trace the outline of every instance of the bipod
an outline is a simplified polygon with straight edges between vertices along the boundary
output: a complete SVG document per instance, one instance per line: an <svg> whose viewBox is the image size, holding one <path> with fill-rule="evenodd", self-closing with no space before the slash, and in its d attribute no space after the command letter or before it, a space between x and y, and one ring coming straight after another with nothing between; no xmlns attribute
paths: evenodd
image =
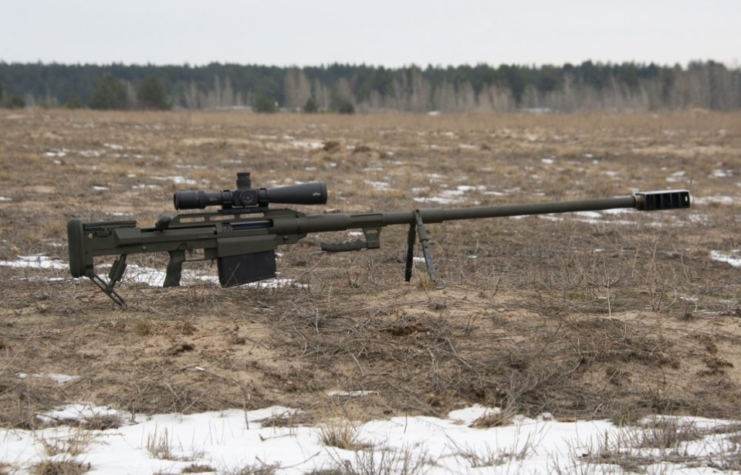
<svg viewBox="0 0 741 475"><path fill-rule="evenodd" d="M109 281L107 282L96 274L94 273L88 276L92 282L93 282L107 295L117 304L121 307L125 307L127 306L123 298L114 290L114 286L122 279L127 265L126 260L127 254L123 254L115 260L108 275Z"/></svg>
<svg viewBox="0 0 741 475"><path fill-rule="evenodd" d="M443 284L438 282L437 280L429 246L429 240L426 233L421 213L419 209L413 211L415 222L410 224L408 235L408 247L405 271L405 281L408 282L411 280L414 258L414 246L418 236L425 261L428 274L431 282L439 289L444 288Z"/></svg>

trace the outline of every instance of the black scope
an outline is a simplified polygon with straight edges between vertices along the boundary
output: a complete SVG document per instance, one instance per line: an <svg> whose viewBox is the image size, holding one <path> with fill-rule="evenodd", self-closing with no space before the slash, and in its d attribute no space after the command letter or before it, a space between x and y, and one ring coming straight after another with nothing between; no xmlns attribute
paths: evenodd
<svg viewBox="0 0 741 475"><path fill-rule="evenodd" d="M237 190L225 190L220 192L188 191L174 193L174 206L176 210L199 209L204 209L209 206L221 206L225 209L236 208L265 207L272 203L307 205L320 204L327 204L327 188L325 183L321 182L306 183L270 189L252 189L249 172L237 174Z"/></svg>

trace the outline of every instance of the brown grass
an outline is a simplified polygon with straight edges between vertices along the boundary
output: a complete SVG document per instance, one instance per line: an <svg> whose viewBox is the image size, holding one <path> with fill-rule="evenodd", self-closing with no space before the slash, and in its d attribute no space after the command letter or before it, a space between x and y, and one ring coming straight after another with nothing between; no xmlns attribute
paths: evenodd
<svg viewBox="0 0 741 475"><path fill-rule="evenodd" d="M384 228L380 251L323 255L318 243L356 239L342 232L308 237L295 246L280 249L279 276L309 286L272 289L222 289L203 282L166 290L124 280L120 289L130 306L119 310L89 282L71 280L64 270L0 267L0 425L30 429L40 426L35 414L67 402L85 400L138 413L193 412L280 404L303 409L314 420L322 419L330 391L370 391L342 403L372 417L419 413L441 415L463 404L481 403L532 415L547 411L561 418L604 417L631 424L649 413L737 416L741 378L739 269L708 258L712 250L728 253L738 249L739 220L734 218L735 204L699 204L688 212L608 215L596 222L584 215L488 220L427 225L436 271L446 289L431 289L423 265L416 264L412 283L402 282L407 227ZM271 187L312 180L328 181L330 209L352 213L405 210L442 205L414 198L454 197L452 207L626 195L634 189L690 188L697 197L739 197L741 118L738 114L626 114L417 116L402 114L353 117L172 112L156 113L28 110L20 113L0 111L0 195L12 201L0 201L0 261L38 253L67 262L65 222L73 216L89 221L135 219L145 227L170 210L173 190L234 188L235 172L250 169L255 186ZM78 381L62 385L44 378L19 379L18 374L64 373L82 376ZM164 269L165 256L140 254L129 258L131 264ZM301 142L338 143L328 150L304 148ZM214 275L209 263L191 263L185 268ZM485 188L444 195L462 185ZM193 185L175 184L173 175L196 181ZM388 192L380 191L367 182L388 182ZM320 207L297 207L306 213L323 213Z"/></svg>
<svg viewBox="0 0 741 475"><path fill-rule="evenodd" d="M90 470L92 465L73 461L75 460L47 460L36 464L31 467L30 472L34 475L80 475Z"/></svg>

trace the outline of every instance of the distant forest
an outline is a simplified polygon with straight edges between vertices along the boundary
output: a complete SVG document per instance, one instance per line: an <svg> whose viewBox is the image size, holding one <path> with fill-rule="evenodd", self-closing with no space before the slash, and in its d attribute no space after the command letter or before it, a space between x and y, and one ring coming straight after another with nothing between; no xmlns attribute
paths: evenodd
<svg viewBox="0 0 741 475"><path fill-rule="evenodd" d="M213 63L205 66L105 65L24 64L0 62L0 90L6 106L84 107L105 108L178 108L195 109L250 108L259 111L328 111L368 113L390 111L428 112L501 111L529 110L566 112L580 110L633 111L703 108L722 111L741 109L741 71L712 61L690 63L686 67L631 63L615 64L586 62L576 65L551 66L489 65L446 67L441 66L389 68L361 65L335 64L317 67L278 67ZM103 96L118 93L116 101Z"/></svg>

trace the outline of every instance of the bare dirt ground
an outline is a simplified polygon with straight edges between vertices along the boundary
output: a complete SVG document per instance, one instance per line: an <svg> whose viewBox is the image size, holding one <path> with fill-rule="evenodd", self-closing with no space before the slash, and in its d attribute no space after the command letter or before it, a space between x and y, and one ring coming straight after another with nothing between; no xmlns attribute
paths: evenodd
<svg viewBox="0 0 741 475"><path fill-rule="evenodd" d="M67 264L66 221L74 216L89 221L135 219L147 227L162 213L172 213L172 191L233 189L236 171L250 170L255 185L270 187L315 180L326 181L331 194L327 207L296 207L307 213L389 211L620 196L639 190L689 188L695 196L693 209L679 212L569 215L456 222L429 226L435 263L446 290L430 290L421 265L410 284L403 283L406 228L384 229L381 250L327 255L319 251L319 242L356 239L343 233L308 237L298 245L280 250L279 273L294 284L277 288L221 288L205 282L167 290L129 280L120 287L130 307L121 310L88 281L71 279L66 270L0 266L0 424L7 427L35 427L37 413L66 402L87 401L142 413L191 412L280 404L305 409L311 418L342 410L369 417L406 414L439 414L474 403L504 407L507 413L551 413L560 418L607 418L626 423L650 412L736 418L741 400L741 269L716 259L739 259L741 220L741 115L697 111L678 114L533 116L517 115L411 116L256 115L240 113L108 113L40 111L0 112L0 262L14 262L22 256L43 255ZM132 263L164 270L164 256L131 256ZM41 375L55 373L80 377L64 385ZM367 391L359 398L331 395L334 391ZM215 268L200 265L199 269L215 275Z"/></svg>

